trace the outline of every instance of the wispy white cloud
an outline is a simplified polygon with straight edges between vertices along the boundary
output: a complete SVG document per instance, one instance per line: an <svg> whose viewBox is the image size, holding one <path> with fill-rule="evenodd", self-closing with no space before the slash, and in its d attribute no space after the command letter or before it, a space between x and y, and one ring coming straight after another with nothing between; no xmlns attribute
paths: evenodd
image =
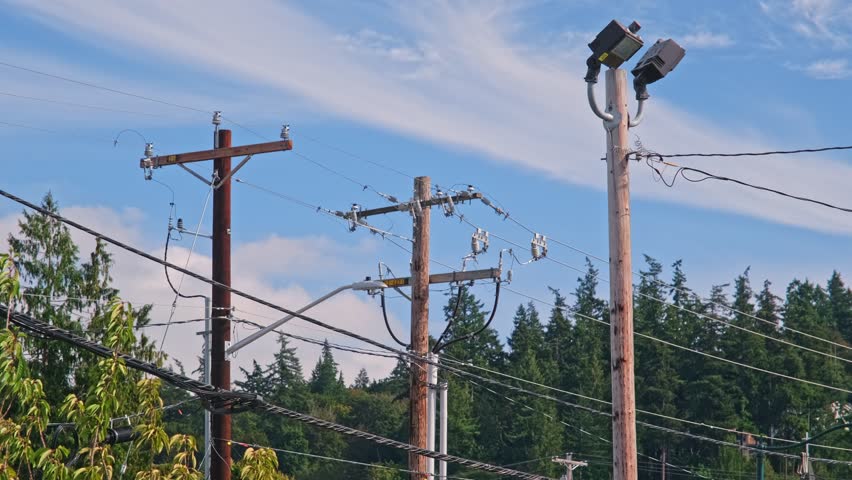
<svg viewBox="0 0 852 480"><path fill-rule="evenodd" d="M852 4L844 0L765 0L760 2L761 9L766 15L779 21L778 25L784 28L789 28L798 35L812 41L819 42L832 48L843 49L850 47L852 38L852 29L849 24L852 19Z"/></svg>
<svg viewBox="0 0 852 480"><path fill-rule="evenodd" d="M843 79L852 77L852 68L850 68L849 61L845 59L836 59L832 60L819 60L803 66L799 65L788 65L790 69L801 71L813 78L823 80L830 80Z"/></svg>
<svg viewBox="0 0 852 480"><path fill-rule="evenodd" d="M713 33L705 31L700 31L685 35L682 39L683 45L688 48L724 48L732 46L735 42L728 34L722 33Z"/></svg>
<svg viewBox="0 0 852 480"><path fill-rule="evenodd" d="M527 43L518 39L513 17L493 6L470 3L409 3L388 15L415 45L429 45L445 66L438 75L403 78L386 74L388 67L401 62L341 45L340 32L293 6L269 0L255 0L252 7L232 11L231 23L253 27L221 43L217 32L203 26L216 23L217 0L203 10L188 4L163 0L117 4L101 0L82 2L67 0L46 4L18 1L18 8L57 28L98 43L108 42L151 54L177 64L183 64L281 94L303 98L319 110L441 144L480 152L493 160L532 169L574 184L602 188L604 184L598 160L603 149L603 131L586 107L583 57L572 58L548 48L529 49ZM834 212L728 185L709 182L665 190L645 175L637 175L631 190L640 196L736 213L817 230L852 234L852 223ZM735 151L767 149L769 141L711 124L654 96L645 123L637 130L645 144L661 151ZM848 197L845 179L852 175L850 166L815 157L801 158L786 157L735 162L715 161L712 168L725 174L800 193L818 184L821 199L844 204ZM269 58L280 58L280 45L288 45L286 62L270 62ZM389 40L381 33L375 34L383 43Z"/></svg>

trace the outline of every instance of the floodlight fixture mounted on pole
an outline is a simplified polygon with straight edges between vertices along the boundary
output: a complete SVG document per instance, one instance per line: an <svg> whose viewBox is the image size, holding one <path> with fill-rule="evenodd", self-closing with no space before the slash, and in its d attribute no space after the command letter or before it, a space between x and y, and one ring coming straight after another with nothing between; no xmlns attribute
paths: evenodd
<svg viewBox="0 0 852 480"><path fill-rule="evenodd" d="M388 286L383 282L370 280L368 276L367 280L357 282L339 287L335 289L296 311L297 314L301 314L323 302L347 290L366 291L371 294ZM283 324L296 317L295 315L289 315L278 320L236 343L232 345L225 351L226 355L231 355L251 343Z"/></svg>
<svg viewBox="0 0 852 480"><path fill-rule="evenodd" d="M609 130L615 129L619 122L616 111L609 104L605 111L600 109L596 101L594 86L597 82L602 65L616 69L635 55L643 45L643 41L637 34L641 26L635 21L626 28L616 20L612 20L596 37L589 45L592 53L587 62L587 72L585 78L587 85L587 96L590 107L597 117L604 121L605 127ZM637 114L628 120L628 127L633 128L640 124L644 116L644 103L649 97L646 86L663 78L676 67L685 55L685 50L672 39L664 40L660 39L650 48L631 71L634 76L634 88L638 103Z"/></svg>

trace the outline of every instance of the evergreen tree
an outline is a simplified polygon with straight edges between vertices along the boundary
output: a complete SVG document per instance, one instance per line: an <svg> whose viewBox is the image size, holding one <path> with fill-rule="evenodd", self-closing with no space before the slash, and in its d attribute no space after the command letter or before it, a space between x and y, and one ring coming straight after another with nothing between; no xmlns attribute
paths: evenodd
<svg viewBox="0 0 852 480"><path fill-rule="evenodd" d="M370 385L370 379L365 368L361 368L354 381L352 387L356 389L367 389Z"/></svg>
<svg viewBox="0 0 852 480"><path fill-rule="evenodd" d="M559 454L562 446L562 426L556 422L556 405L550 401L538 398L526 398L520 403L511 405L506 417L507 421L506 444L502 457L508 461L519 461ZM544 334L544 330L535 307L530 303L526 308L522 305L518 307L514 320L514 328L508 342L511 349L508 362L508 373L540 384L546 380L541 368L544 356L542 351ZM541 473L551 474L556 470L552 464L542 464L537 467Z"/></svg>
<svg viewBox="0 0 852 480"><path fill-rule="evenodd" d="M327 341L326 341L322 349L321 355L313 371L308 385L311 393L318 394L330 397L335 397L341 395L344 388L341 381L337 363L334 359L331 349Z"/></svg>

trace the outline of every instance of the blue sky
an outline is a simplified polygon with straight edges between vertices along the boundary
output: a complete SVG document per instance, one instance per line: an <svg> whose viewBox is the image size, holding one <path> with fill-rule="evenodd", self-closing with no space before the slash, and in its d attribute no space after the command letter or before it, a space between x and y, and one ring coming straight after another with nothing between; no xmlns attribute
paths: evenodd
<svg viewBox="0 0 852 480"><path fill-rule="evenodd" d="M640 21L646 43L672 36L687 48L686 58L667 79L651 86L647 121L630 132L648 148L661 152L762 150L850 143L843 115L852 105L848 92L852 71L852 4L840 0L668 1L595 2L591 1L461 2L284 2L256 0L237 8L230 2L24 2L7 0L0 61L224 115L266 138L276 138L281 123L291 123L296 152L375 189L405 199L411 196L412 179L369 162L390 166L410 176L429 175L441 187L473 184L501 203L512 216L537 231L600 256L606 257L606 209L603 128L586 106L583 78L587 44L609 20ZM42 128L50 132L0 125L6 152L3 188L32 199L51 189L70 213L155 252L161 252L170 199L167 188L144 180L137 164L147 138L162 154L208 148L211 142L210 115L102 91L0 65L1 121ZM750 267L754 285L771 278L778 294L793 277L824 281L833 270L852 271L847 247L852 225L848 215L723 183L678 184L671 190L654 181L646 167L633 164L633 234L636 269L644 252L667 264L682 258L690 284L703 292ZM342 223L244 185L234 185L235 287L266 294L290 308L375 271L382 260L400 275L407 270L407 253L364 231L350 233ZM852 156L843 152L831 155L689 160L680 163L846 206L852 204L846 181L852 172ZM354 201L370 208L388 203L379 196L290 152L255 157L238 177L329 209L346 209ZM115 278L131 300L172 303L159 271L123 255ZM515 269L513 289L548 299L547 285L572 291L578 272L544 261ZM341 325L382 336L375 300L352 294L318 312ZM202 212L208 188L179 169L160 169L154 177L175 190L177 213L194 226ZM471 227L434 212L433 258L456 267L468 251ZM478 204L463 208L469 220L526 246L531 235ZM188 362L198 345L192 326L170 332L165 349ZM375 220L375 225L409 237L410 217L402 214ZM505 295L496 325L506 335L520 296ZM551 243L551 257L582 269L583 256ZM207 273L209 246L201 240L190 266ZM10 230L19 207L0 203L0 229ZM263 140L246 129L230 124L236 145ZM274 346L268 341L237 361L267 360ZM396 328L405 332L406 304L392 300ZM501 241L493 239L490 253L479 260L481 268L496 264ZM8 94L103 107L128 113L22 99ZM173 259L183 262L191 242L176 243ZM365 360L354 357L345 367L349 378ZM487 304L494 287L482 285L475 290ZM431 308L436 313L446 298L437 291ZM367 367L380 375L388 366L376 362ZM434 330L444 326L439 315L432 314ZM186 288L202 291L202 286L186 281ZM316 352L305 348L308 365Z"/></svg>

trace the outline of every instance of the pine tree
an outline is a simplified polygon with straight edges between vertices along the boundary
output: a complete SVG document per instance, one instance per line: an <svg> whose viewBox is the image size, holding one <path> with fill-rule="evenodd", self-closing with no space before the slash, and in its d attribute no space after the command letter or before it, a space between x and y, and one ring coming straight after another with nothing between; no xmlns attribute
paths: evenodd
<svg viewBox="0 0 852 480"><path fill-rule="evenodd" d="M365 368L361 368L354 381L352 388L359 389L367 389L370 385L370 379Z"/></svg>
<svg viewBox="0 0 852 480"><path fill-rule="evenodd" d="M561 453L562 439L562 429L556 418L556 407L554 403L544 399L527 397L519 403L511 405L506 417L507 421L506 444L502 457L508 461L518 461L555 455ZM536 308L531 303L525 307L522 305L518 307L514 320L514 328L508 342L511 349L508 362L508 373L540 384L546 380L541 368L544 356L542 352L544 333ZM556 470L552 464L540 464L537 469L542 473L551 474Z"/></svg>
<svg viewBox="0 0 852 480"><path fill-rule="evenodd" d="M313 371L308 385L311 393L333 397L342 394L343 389L339 378L340 374L338 367L328 342L326 341L322 349L321 355Z"/></svg>

